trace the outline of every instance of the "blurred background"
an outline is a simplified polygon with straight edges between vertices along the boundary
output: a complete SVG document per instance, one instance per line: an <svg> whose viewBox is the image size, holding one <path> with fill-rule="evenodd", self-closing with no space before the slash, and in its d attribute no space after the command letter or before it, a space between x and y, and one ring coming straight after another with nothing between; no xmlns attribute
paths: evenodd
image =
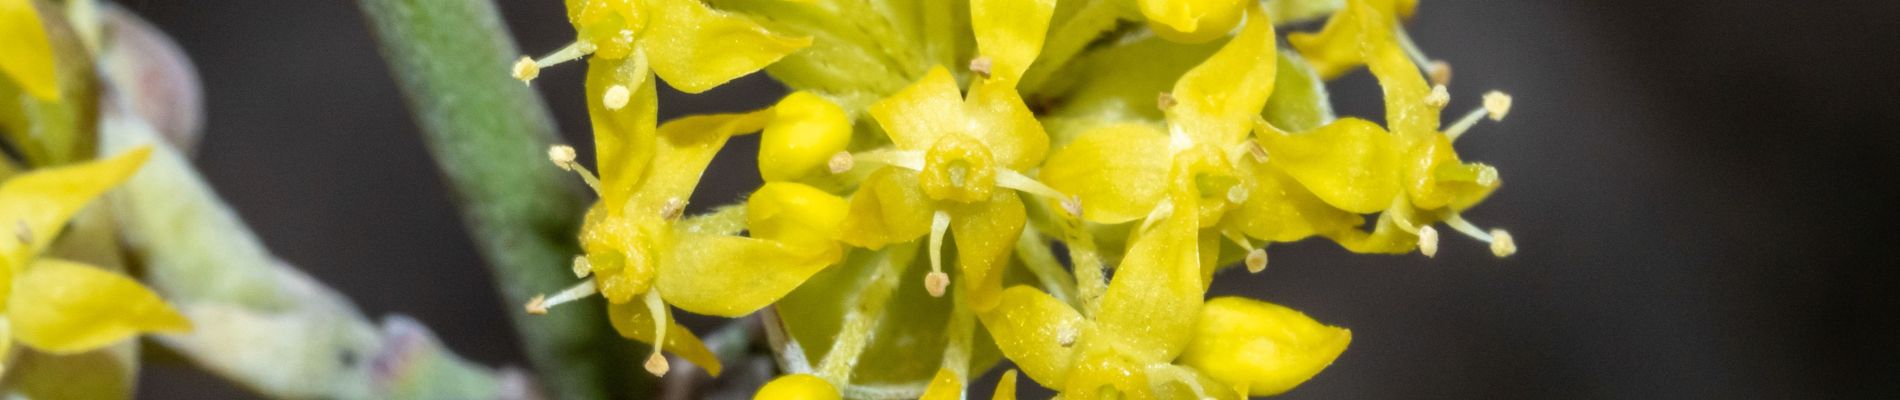
<svg viewBox="0 0 1900 400"><path fill-rule="evenodd" d="M1900 1L1426 1L1408 28L1429 55L1454 64L1452 111L1474 108L1482 91L1499 88L1516 96L1517 106L1502 124L1483 124L1459 144L1462 156L1500 167L1505 187L1467 217L1511 230L1522 250L1511 259L1493 260L1484 244L1448 235L1439 256L1354 256L1319 240L1274 248L1269 269L1258 275L1230 272L1215 283L1215 294L1241 293L1292 307L1355 332L1353 345L1333 366L1286 398L1872 398L1900 396L1900 340L1884 323L1900 318L1891 224L1900 205L1900 85L1891 62L1900 58ZM209 129L195 163L275 252L352 297L368 314L404 313L424 321L456 352L490 366L526 362L504 314L520 307L499 302L353 1L215 1L119 0L178 39L204 76ZM498 0L522 48L537 55L573 40L559 1ZM785 92L766 78L756 77L696 97L662 92L662 117L761 107ZM139 391L142 398L245 398L249 394L180 363L147 363ZM589 138L580 84L583 65L548 69L536 83L570 142ZM728 202L759 182L749 157L722 157L697 205ZM1381 116L1375 83L1361 71L1332 87L1342 114ZM753 152L756 135L728 151Z"/></svg>

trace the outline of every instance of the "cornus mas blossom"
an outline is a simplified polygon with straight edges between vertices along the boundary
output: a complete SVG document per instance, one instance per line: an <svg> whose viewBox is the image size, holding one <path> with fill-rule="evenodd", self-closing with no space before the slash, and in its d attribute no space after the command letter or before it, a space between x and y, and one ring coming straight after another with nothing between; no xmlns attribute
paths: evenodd
<svg viewBox="0 0 1900 400"><path fill-rule="evenodd" d="M1069 396L1143 398L1234 398L1280 394L1317 375L1344 351L1353 335L1282 306L1242 297L1207 297L1206 290L1223 265L1263 271L1269 244L1320 237L1355 253L1437 253L1440 225L1484 243L1500 258L1517 250L1507 231L1481 228L1461 215L1501 185L1495 167L1462 161L1451 144L1484 119L1502 120L1511 98L1497 91L1447 127L1438 116L1452 101L1449 63L1427 59L1401 27L1418 5L1405 0L922 0L918 1L654 0L568 0L577 41L541 59L524 58L512 67L515 77L531 81L542 68L588 56L587 89L599 175L577 163L574 149L559 145L548 152L555 166L578 173L601 196L578 235L584 251L571 266L581 283L526 305L530 313L599 295L620 334L656 346L646 365L654 375L668 372L667 351L719 374L718 360L690 332L673 322L672 309L729 318L764 311L784 376L759 389L757 398L963 398L970 379L1007 357L1029 380ZM761 69L795 90L771 107L746 113L692 116L658 124L654 88L661 82L695 94ZM686 203L713 157L732 137L760 133L759 171L766 183L740 203L686 216ZM1363 67L1379 80L1385 100L1385 124L1333 114L1324 82ZM1007 372L994 398L1013 398L1018 371ZM1321 19L1317 32L1276 33L1290 24Z"/></svg>

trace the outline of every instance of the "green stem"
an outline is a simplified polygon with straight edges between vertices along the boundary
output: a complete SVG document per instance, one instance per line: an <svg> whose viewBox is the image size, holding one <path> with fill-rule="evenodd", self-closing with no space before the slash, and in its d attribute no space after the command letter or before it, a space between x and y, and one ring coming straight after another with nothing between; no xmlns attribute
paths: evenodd
<svg viewBox="0 0 1900 400"><path fill-rule="evenodd" d="M520 54L490 0L358 0L360 6L441 170L447 178L476 245L489 263L505 302L524 305L533 295L569 285L575 280L566 264L577 251L574 235L585 205L577 186L546 160L544 151L556 138L552 117L533 92L507 74L511 61ZM528 316L518 306L507 309L546 388L560 399L588 399L642 393L653 381L632 370L631 343L613 335L598 302L577 302L546 316Z"/></svg>

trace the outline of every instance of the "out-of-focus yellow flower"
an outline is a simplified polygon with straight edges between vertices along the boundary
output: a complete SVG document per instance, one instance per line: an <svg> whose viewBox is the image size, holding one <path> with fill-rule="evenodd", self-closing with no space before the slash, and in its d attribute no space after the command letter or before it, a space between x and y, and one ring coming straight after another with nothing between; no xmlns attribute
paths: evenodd
<svg viewBox="0 0 1900 400"><path fill-rule="evenodd" d="M941 369L932 379L919 400L957 400L967 398L963 392L967 384L952 371L945 369ZM1009 370L999 379L991 400L1015 400L1017 374L1016 370Z"/></svg>
<svg viewBox="0 0 1900 400"><path fill-rule="evenodd" d="M60 234L67 221L87 203L131 176L149 155L150 148L140 148L109 159L66 166L41 169L18 175L0 184L0 221L7 233L0 243L0 361L4 359L13 339L42 352L69 354L97 349L138 334L157 332L179 333L191 330L191 323L149 289L128 277L86 264L39 256Z"/></svg>
<svg viewBox="0 0 1900 400"><path fill-rule="evenodd" d="M29 94L44 101L58 101L60 96L52 49L38 11L31 0L0 0L0 71Z"/></svg>
<svg viewBox="0 0 1900 400"><path fill-rule="evenodd" d="M1495 167L1460 161L1451 142L1485 115L1499 120L1509 109L1509 97L1495 92L1486 96L1485 105L1441 132L1439 114L1450 99L1444 85L1430 86L1402 41L1395 13L1410 13L1406 4L1363 0L1351 0L1317 35L1301 36L1293 43L1312 58L1320 69L1365 64L1384 89L1388 131L1365 120L1346 118L1305 132L1289 133L1262 121L1255 131L1274 164L1332 206L1354 213L1382 212L1378 225L1372 231L1342 230L1324 233L1355 252L1396 253L1418 250L1430 257L1436 252L1438 233L1430 224L1442 221L1461 233L1491 244L1493 253L1501 257L1515 253L1515 242L1501 229L1484 230L1464 220L1458 212L1479 202L1500 184ZM1351 56L1343 56L1347 43L1356 49Z"/></svg>

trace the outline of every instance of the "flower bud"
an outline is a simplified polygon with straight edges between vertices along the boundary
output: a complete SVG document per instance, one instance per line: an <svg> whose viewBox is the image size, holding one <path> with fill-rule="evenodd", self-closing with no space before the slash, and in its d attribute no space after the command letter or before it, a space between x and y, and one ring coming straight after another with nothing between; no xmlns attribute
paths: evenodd
<svg viewBox="0 0 1900 400"><path fill-rule="evenodd" d="M801 91L786 96L774 107L775 117L763 130L758 155L758 164L762 178L768 182L794 180L826 167L832 158L849 144L852 132L851 121L840 107L827 100L809 92Z"/></svg>
<svg viewBox="0 0 1900 400"><path fill-rule="evenodd" d="M788 374L772 380L762 387L752 399L759 400L833 400L841 398L837 390L829 383L815 376L807 374Z"/></svg>

